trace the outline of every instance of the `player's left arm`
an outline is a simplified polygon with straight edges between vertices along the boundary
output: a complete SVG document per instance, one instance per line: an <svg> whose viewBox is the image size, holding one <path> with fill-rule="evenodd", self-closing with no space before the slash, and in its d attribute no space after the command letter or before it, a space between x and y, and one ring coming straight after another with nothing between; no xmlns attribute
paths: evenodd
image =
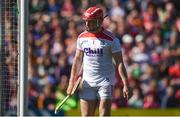
<svg viewBox="0 0 180 117"><path fill-rule="evenodd" d="M118 71L123 82L124 86L123 90L123 94L125 98L129 99L130 96L129 91L129 84L127 78L127 73L124 63L122 55L122 52L120 51L118 52L116 52L112 54L115 62L116 68L118 68Z"/></svg>

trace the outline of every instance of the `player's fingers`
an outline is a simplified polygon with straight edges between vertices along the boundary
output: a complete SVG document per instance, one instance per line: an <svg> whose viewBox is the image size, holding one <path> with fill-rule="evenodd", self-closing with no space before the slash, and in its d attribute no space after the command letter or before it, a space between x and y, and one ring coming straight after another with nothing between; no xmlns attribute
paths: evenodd
<svg viewBox="0 0 180 117"><path fill-rule="evenodd" d="M70 95L72 93L68 90L66 91L67 95Z"/></svg>
<svg viewBox="0 0 180 117"><path fill-rule="evenodd" d="M128 101L129 97L129 92L126 92L126 98Z"/></svg>
<svg viewBox="0 0 180 117"><path fill-rule="evenodd" d="M129 93L127 92L122 93L124 94L124 98L129 99Z"/></svg>
<svg viewBox="0 0 180 117"><path fill-rule="evenodd" d="M126 93L124 91L123 94L124 98L126 98Z"/></svg>
<svg viewBox="0 0 180 117"><path fill-rule="evenodd" d="M72 89L71 85L69 88L68 86L67 92L66 90L67 95L71 95Z"/></svg>

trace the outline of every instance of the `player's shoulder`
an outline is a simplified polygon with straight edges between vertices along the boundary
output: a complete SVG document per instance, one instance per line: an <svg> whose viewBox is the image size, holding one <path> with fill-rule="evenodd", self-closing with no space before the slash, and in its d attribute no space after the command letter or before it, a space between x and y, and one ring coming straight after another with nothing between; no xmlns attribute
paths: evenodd
<svg viewBox="0 0 180 117"><path fill-rule="evenodd" d="M108 30L107 30L103 28L103 31L102 29L101 33L96 34L88 32L89 31L85 31L80 34L79 34L78 38L98 38L110 41L112 41L116 38L113 33Z"/></svg>
<svg viewBox="0 0 180 117"><path fill-rule="evenodd" d="M108 40L112 41L116 38L112 32L106 29L103 29L102 32L104 34L107 39L108 37Z"/></svg>
<svg viewBox="0 0 180 117"><path fill-rule="evenodd" d="M89 34L89 32L87 31L83 31L83 32L79 34L78 38L83 38L88 36Z"/></svg>

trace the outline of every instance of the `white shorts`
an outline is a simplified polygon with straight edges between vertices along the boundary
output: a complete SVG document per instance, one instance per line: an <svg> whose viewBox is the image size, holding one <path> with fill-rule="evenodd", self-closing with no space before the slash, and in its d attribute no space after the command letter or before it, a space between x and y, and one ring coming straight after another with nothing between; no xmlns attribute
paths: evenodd
<svg viewBox="0 0 180 117"><path fill-rule="evenodd" d="M82 99L88 100L101 99L111 99L112 97L112 90L113 86L112 85L100 86L95 87L87 86L83 86L82 84L82 87L80 91L79 92L79 98Z"/></svg>

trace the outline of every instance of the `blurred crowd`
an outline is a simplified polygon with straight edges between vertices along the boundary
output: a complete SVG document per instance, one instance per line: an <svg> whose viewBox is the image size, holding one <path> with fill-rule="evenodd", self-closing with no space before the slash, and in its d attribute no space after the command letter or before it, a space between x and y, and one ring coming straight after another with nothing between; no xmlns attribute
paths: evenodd
<svg viewBox="0 0 180 117"><path fill-rule="evenodd" d="M103 25L105 28L113 32L115 36L119 38L119 42L122 48L123 56L127 70L129 83L132 90L132 96L128 101L123 98L122 91L123 86L118 74L116 74L116 78L112 101L112 109L117 109L123 107L142 108L146 109L153 108L175 108L180 107L180 36L180 10L178 5L179 1L177 0L98 0L29 0L29 23L28 40L29 44L28 51L28 101L29 111L30 115L54 115L55 104L66 96L66 90L68 83L72 63L76 47L76 40L79 34L85 29L85 25L81 18L82 14L89 6L96 5L102 8L105 14L109 15L104 20ZM64 115L69 110L78 108L78 95L74 94L66 103L58 114L59 115Z"/></svg>

